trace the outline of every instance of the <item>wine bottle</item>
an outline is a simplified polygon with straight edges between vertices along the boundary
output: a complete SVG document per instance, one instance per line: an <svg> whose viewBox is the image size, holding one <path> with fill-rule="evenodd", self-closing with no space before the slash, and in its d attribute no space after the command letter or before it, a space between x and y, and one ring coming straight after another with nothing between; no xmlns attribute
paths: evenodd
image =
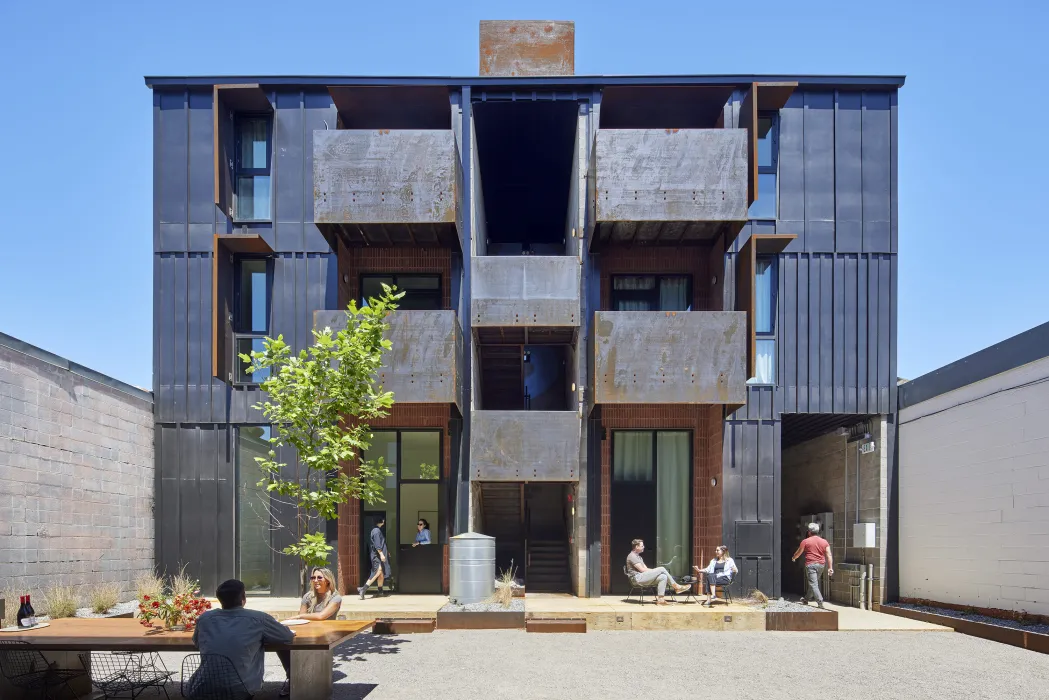
<svg viewBox="0 0 1049 700"><path fill-rule="evenodd" d="M23 620L29 616L27 605L27 596L20 596L20 603L16 617L18 627L23 627Z"/></svg>

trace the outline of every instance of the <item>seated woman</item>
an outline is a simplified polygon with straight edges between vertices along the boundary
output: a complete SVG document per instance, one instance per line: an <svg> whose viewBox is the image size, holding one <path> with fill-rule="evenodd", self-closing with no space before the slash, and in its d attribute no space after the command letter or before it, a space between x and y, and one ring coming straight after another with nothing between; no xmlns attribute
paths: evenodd
<svg viewBox="0 0 1049 700"><path fill-rule="evenodd" d="M430 527L428 522L425 518L420 518L417 524L418 530L412 547L416 547L420 545L430 545L431 543Z"/></svg>
<svg viewBox="0 0 1049 700"><path fill-rule="evenodd" d="M327 568L315 567L312 571L310 577L310 592L303 596L300 606L299 614L287 619L297 619L315 621L321 621L336 618L341 607L342 599L331 571ZM290 651L276 651L281 663L286 673L287 678L280 692L281 698L290 694L290 666L291 658Z"/></svg>
<svg viewBox="0 0 1049 700"><path fill-rule="evenodd" d="M722 545L716 548L714 557L705 569L701 569L697 566L693 567L698 576L705 581L708 591L708 596L703 605L710 608L716 596L717 586L724 586L730 584L738 570L726 546Z"/></svg>

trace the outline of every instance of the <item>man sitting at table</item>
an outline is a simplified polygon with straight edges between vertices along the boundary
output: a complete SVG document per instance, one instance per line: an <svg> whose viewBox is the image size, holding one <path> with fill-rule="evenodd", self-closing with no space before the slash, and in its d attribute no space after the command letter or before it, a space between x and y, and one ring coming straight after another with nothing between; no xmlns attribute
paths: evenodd
<svg viewBox="0 0 1049 700"><path fill-rule="evenodd" d="M227 657L236 669L248 693L255 694L262 688L264 673L264 646L268 644L288 644L294 639L294 632L278 622L270 614L245 608L246 598L244 583L232 578L220 584L215 592L222 608L207 611L199 617L193 636L193 643L203 655L213 654ZM191 694L196 682L201 683L204 675L197 673L190 682Z"/></svg>

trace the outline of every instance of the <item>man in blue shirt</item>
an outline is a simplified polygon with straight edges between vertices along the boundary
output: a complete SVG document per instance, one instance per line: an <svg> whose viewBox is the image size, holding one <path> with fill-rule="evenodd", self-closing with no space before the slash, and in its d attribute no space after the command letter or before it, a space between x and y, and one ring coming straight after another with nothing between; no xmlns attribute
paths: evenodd
<svg viewBox="0 0 1049 700"><path fill-rule="evenodd" d="M193 636L193 642L203 655L212 654L227 657L236 669L248 693L255 694L262 688L264 673L264 646L268 644L289 644L294 638L294 632L278 622L269 614L244 608L246 601L245 586L241 581L233 579L224 582L217 587L216 594L222 608L207 611L199 617ZM202 678L204 674L197 674L190 683L199 682L198 677Z"/></svg>
<svg viewBox="0 0 1049 700"><path fill-rule="evenodd" d="M365 584L357 589L360 599L365 599L367 589L375 582L378 586L378 596L383 597L383 586L385 579L391 577L391 569L385 535L381 529L385 522L385 517L381 516L376 520L369 537L369 547L372 572Z"/></svg>

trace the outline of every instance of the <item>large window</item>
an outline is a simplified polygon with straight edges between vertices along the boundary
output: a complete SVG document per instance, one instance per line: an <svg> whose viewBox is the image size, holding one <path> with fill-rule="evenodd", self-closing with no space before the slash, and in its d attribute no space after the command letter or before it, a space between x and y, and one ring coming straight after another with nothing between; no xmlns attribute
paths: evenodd
<svg viewBox="0 0 1049 700"><path fill-rule="evenodd" d="M271 430L269 426L240 426L237 430L236 455L236 515L237 575L244 583L249 594L264 594L270 592L272 560L270 504L268 493L257 485L264 475L256 461L255 457L265 457L270 448Z"/></svg>
<svg viewBox="0 0 1049 700"><path fill-rule="evenodd" d="M749 219L776 219L778 214L777 201L778 132L778 115L769 114L758 116L758 197L751 206L749 212Z"/></svg>
<svg viewBox="0 0 1049 700"><path fill-rule="evenodd" d="M233 317L235 364L237 368L235 379L237 383L257 384L268 378L269 370L264 370L250 375L247 371L247 365L239 359L239 355L262 350L264 338L268 335L269 329L271 286L271 258L241 257L235 259L234 272L234 312Z"/></svg>
<svg viewBox="0 0 1049 700"><path fill-rule="evenodd" d="M387 477L383 494L384 503L369 506L371 513L383 512L386 518L385 531L393 569L395 585L402 589L401 578L408 575L403 569L403 559L413 554L411 545L415 542L418 522L424 520L429 523L432 545L438 545L439 539L441 472L441 432L433 430L378 430L373 433L370 447L363 456L369 461L381 460L392 475ZM440 561L435 571L413 569L412 576L435 576L438 591L440 586Z"/></svg>
<svg viewBox="0 0 1049 700"><path fill-rule="evenodd" d="M271 217L271 164L272 160L271 119L265 116L242 116L236 120L236 161L235 218L239 221L269 221Z"/></svg>
<svg viewBox="0 0 1049 700"><path fill-rule="evenodd" d="M691 433L687 431L614 431L612 449L612 524L615 546L624 547L622 557L627 554L630 539L639 538L646 540L649 566L665 566L673 576L687 575L693 563L691 559Z"/></svg>
<svg viewBox="0 0 1049 700"><path fill-rule="evenodd" d="M778 287L776 257L759 257L756 262L755 277L755 324L756 346L755 375L749 383L762 384L774 384L776 380L776 324Z"/></svg>
<svg viewBox="0 0 1049 700"><path fill-rule="evenodd" d="M612 310L619 311L690 311L692 306L691 277L686 275L618 275L612 277Z"/></svg>
<svg viewBox="0 0 1049 700"><path fill-rule="evenodd" d="M360 291L361 306L367 305L369 299L382 297L383 291L382 284L397 288L397 292L404 291L404 296L397 302L400 310L438 310L442 308L440 276L435 274L401 274L381 275L369 274L361 276Z"/></svg>

